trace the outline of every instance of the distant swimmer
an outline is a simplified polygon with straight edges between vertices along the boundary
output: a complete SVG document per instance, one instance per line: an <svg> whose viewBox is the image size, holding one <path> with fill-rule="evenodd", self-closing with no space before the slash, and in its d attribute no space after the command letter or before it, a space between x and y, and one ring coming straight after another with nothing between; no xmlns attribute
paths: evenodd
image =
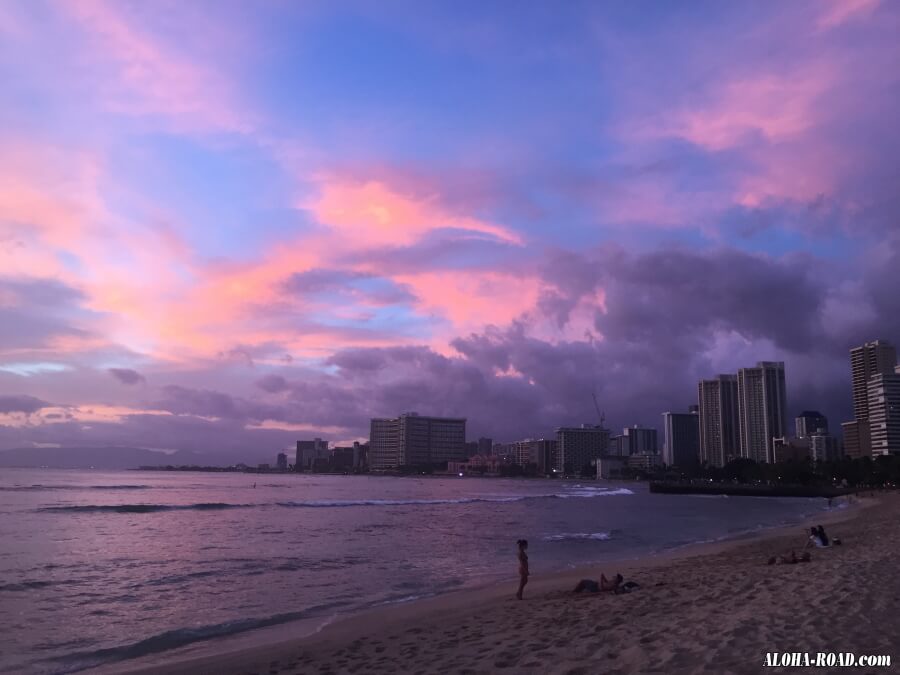
<svg viewBox="0 0 900 675"><path fill-rule="evenodd" d="M523 600L523 591L528 581L529 573L529 568L528 557L526 551L528 544L527 540L521 539L517 540L520 582L516 596L518 600Z"/></svg>

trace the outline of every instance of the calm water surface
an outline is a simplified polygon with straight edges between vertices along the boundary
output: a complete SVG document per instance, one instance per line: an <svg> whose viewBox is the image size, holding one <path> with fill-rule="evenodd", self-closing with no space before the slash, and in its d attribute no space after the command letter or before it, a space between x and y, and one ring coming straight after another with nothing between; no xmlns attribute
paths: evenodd
<svg viewBox="0 0 900 675"><path fill-rule="evenodd" d="M528 538L532 574L540 575L590 562L627 558L793 522L825 508L824 500L693 497L648 494L646 484L526 480L344 476L22 470L0 469L0 672L63 673L172 649L208 639L304 619L308 631L338 616L378 604L405 601L516 575L515 539Z"/></svg>

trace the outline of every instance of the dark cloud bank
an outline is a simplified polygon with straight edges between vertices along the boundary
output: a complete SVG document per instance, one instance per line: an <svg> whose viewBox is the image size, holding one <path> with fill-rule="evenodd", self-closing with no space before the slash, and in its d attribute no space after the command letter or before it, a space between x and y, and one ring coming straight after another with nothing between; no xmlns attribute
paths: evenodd
<svg viewBox="0 0 900 675"><path fill-rule="evenodd" d="M470 436L487 435L499 440L550 434L557 425L596 421L592 395L595 391L613 428L636 423L659 427L661 412L684 409L695 401L697 379L769 359L786 360L790 415L810 407L824 411L835 426L850 416L850 383L847 350L853 345L877 337L898 340L900 331L900 246L897 239L886 241L859 277L841 276L839 266L802 254L776 258L726 249L702 253L679 250L632 253L610 246L583 253L560 252L550 257L541 273L547 288L534 311L508 326L457 337L451 344L459 356L448 357L423 346L349 349L336 352L327 361L328 371L303 371L292 363L259 374L243 397L199 387L165 386L148 406L173 415L130 415L120 423L81 425L71 422L0 431L3 448L35 442L136 445L207 452L218 458L264 458L298 438L318 435L335 440L367 435L369 417L416 410L423 414L467 416ZM606 308L595 310L591 337L576 341L549 341L535 337L531 328L537 321L565 327L581 300L604 291ZM0 411L36 413L47 404L30 397L0 396ZM341 434L246 428L267 421L344 429ZM136 371L119 369L109 373L126 385L144 381Z"/></svg>

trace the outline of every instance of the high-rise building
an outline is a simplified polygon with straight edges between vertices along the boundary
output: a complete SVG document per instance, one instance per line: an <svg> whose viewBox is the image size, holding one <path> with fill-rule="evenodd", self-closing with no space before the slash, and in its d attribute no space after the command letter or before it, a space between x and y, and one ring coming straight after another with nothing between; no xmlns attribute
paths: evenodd
<svg viewBox="0 0 900 675"><path fill-rule="evenodd" d="M854 422L843 423L845 454L851 457L872 456L872 451L869 418L869 382L873 375L893 373L897 363L896 348L886 340L878 339L850 350L854 418Z"/></svg>
<svg viewBox="0 0 900 675"><path fill-rule="evenodd" d="M669 412L663 413L664 423L664 440L662 462L668 466L687 466L698 463L700 455L699 417L699 407L691 406L694 411L687 413L675 413Z"/></svg>
<svg viewBox="0 0 900 675"><path fill-rule="evenodd" d="M641 454L653 454L658 453L658 443L657 430L654 428L642 428L635 425L633 426L624 428L622 436L628 439L627 443L628 455Z"/></svg>
<svg viewBox="0 0 900 675"><path fill-rule="evenodd" d="M287 470L288 463L287 462L287 456L285 452L281 452L277 454L277 459L276 463L277 469L283 471Z"/></svg>
<svg viewBox="0 0 900 675"><path fill-rule="evenodd" d="M868 408L871 451L872 456L876 456L900 454L900 369L890 373L876 373L871 376L868 383Z"/></svg>
<svg viewBox="0 0 900 675"><path fill-rule="evenodd" d="M721 374L714 379L702 380L698 385L700 437L700 460L712 466L721 467L739 454L738 433L738 406L737 375Z"/></svg>
<svg viewBox="0 0 900 675"><path fill-rule="evenodd" d="M604 454L614 457L627 457L630 453L629 437L624 435L615 435L610 437L607 449Z"/></svg>
<svg viewBox="0 0 900 675"><path fill-rule="evenodd" d="M855 459L871 455L871 445L869 425L869 420L854 420L842 423L842 427L844 454L849 457Z"/></svg>
<svg viewBox="0 0 900 675"><path fill-rule="evenodd" d="M480 437L477 442L478 444L478 454L482 456L488 456L492 454L493 443L491 438L484 437Z"/></svg>
<svg viewBox="0 0 900 675"><path fill-rule="evenodd" d="M897 362L896 348L889 342L884 340L876 340L850 350L852 378L854 416L856 420L864 420L869 418L868 409L868 384L872 375L893 373Z"/></svg>
<svg viewBox="0 0 900 675"><path fill-rule="evenodd" d="M820 430L828 431L828 422L826 417L817 411L803 411L799 416L795 418L795 435L799 438L806 438L814 435Z"/></svg>
<svg viewBox="0 0 900 675"><path fill-rule="evenodd" d="M305 440L297 441L294 471L304 471L313 469L318 461L328 461L328 441L323 441L320 437L313 440Z"/></svg>
<svg viewBox="0 0 900 675"><path fill-rule="evenodd" d="M779 462L795 461L795 462L808 460L810 457L811 438L796 438L778 437L773 440L773 462Z"/></svg>
<svg viewBox="0 0 900 675"><path fill-rule="evenodd" d="M582 424L581 427L562 427L557 429L557 453L556 470L566 473L581 473L586 471L593 473L590 467L595 466L597 459L606 453L609 444L610 434L609 430L599 425Z"/></svg>
<svg viewBox="0 0 900 675"><path fill-rule="evenodd" d="M817 461L834 461L839 459L841 454L840 444L837 438L826 432L814 434L808 437L810 444L810 450L812 458Z"/></svg>
<svg viewBox="0 0 900 675"><path fill-rule="evenodd" d="M555 467L557 441L553 439L526 439L511 444L515 463L523 467L533 465L539 473L550 473Z"/></svg>
<svg viewBox="0 0 900 675"><path fill-rule="evenodd" d="M403 466L431 466L452 461L462 461L466 459L465 436L465 418L446 418L421 416L414 412L401 414L398 418L374 418L370 422L369 464L372 469L388 469Z"/></svg>
<svg viewBox="0 0 900 675"><path fill-rule="evenodd" d="M784 362L759 362L755 367L739 369L737 377L740 455L757 462L774 462L773 439L786 437L786 395Z"/></svg>

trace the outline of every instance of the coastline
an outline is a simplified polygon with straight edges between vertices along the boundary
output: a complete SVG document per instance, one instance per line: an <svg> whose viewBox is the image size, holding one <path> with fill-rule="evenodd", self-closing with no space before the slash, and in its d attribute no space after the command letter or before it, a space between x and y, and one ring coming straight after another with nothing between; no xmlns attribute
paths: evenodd
<svg viewBox="0 0 900 675"><path fill-rule="evenodd" d="M812 523L838 527L834 533L847 539L841 532L864 520L860 516L878 504L887 504L900 513L900 502L895 495L884 495L878 500L858 498L853 506L823 511L802 522L745 533L719 541L693 544L659 553L604 564L602 571L593 565L564 571L548 578L530 580L523 603L514 601L515 579L511 579L403 603L377 606L323 625L293 623L254 631L233 638L203 642L179 649L97 667L84 672L152 674L159 673L257 673L353 672L360 668L364 672L469 670L473 672L493 672L509 661L516 670L555 670L557 662L534 658L516 633L530 626L540 632L547 621L554 625L587 602L629 604L632 600L649 597L678 583L673 570L687 566L702 571L724 557L750 561L756 570L768 556L801 548L805 540L802 529ZM571 596L571 589L580 578L598 578L601 571L609 575L619 570L642 587L628 596ZM817 558L833 554L834 561L851 549L851 545L815 554L812 566L777 566L767 570L816 569ZM506 656L496 659L488 647L471 654L460 632L497 647ZM419 662L415 656L435 647L442 655ZM489 627L512 620L512 634ZM525 651L519 659L515 649L500 649L509 641ZM460 661L459 666L438 667L440 660ZM447 639L435 646L438 634ZM466 659L473 661L468 667L461 666Z"/></svg>

